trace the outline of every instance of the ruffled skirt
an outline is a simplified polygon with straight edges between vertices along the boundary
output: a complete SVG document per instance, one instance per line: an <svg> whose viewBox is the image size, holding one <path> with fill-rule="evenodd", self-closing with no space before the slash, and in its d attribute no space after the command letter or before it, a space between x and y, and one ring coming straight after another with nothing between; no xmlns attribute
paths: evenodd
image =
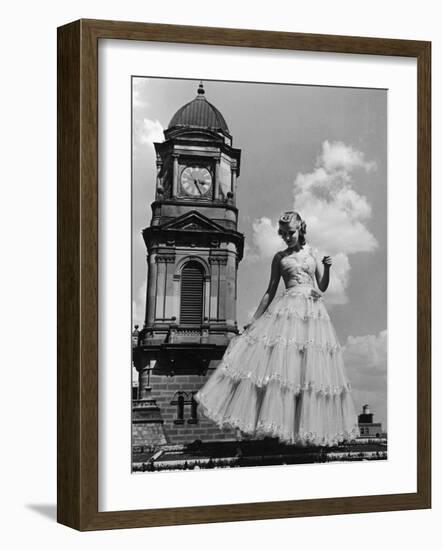
<svg viewBox="0 0 442 550"><path fill-rule="evenodd" d="M327 446L353 439L360 434L351 394L351 388L345 372L341 348L322 299L311 287L298 285L287 290L279 297L275 299L264 314L240 335L231 340L221 363L214 371L206 383L195 396L201 412L221 428L235 428L255 438L274 437L285 443L291 444Z"/></svg>

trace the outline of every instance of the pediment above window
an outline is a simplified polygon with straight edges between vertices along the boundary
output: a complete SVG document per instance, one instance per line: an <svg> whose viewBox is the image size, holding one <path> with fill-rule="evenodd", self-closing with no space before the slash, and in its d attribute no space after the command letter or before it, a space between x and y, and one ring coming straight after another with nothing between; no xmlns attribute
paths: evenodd
<svg viewBox="0 0 442 550"><path fill-rule="evenodd" d="M180 230L184 231L211 232L218 232L222 233L225 231L223 227L209 219L197 211L192 211L181 216L173 220L167 222L161 226L158 227L163 230Z"/></svg>

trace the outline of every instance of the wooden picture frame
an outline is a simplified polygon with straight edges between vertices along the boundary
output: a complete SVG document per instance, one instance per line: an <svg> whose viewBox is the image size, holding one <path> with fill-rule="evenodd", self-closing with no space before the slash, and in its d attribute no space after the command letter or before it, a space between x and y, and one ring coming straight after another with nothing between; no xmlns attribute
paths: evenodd
<svg viewBox="0 0 442 550"><path fill-rule="evenodd" d="M58 396L58 522L80 530L91 530L234 521L426 508L431 507L431 377L430 373L431 317L430 221L431 141L431 46L430 42L356 37L322 35L93 20L80 20L58 28ZM418 161L418 238L417 261L418 269L417 370L417 493L412 493L235 504L106 512L98 512L98 197L98 43L100 39L131 40L340 53L411 57L417 59L418 83L417 97L418 129L417 157Z"/></svg>

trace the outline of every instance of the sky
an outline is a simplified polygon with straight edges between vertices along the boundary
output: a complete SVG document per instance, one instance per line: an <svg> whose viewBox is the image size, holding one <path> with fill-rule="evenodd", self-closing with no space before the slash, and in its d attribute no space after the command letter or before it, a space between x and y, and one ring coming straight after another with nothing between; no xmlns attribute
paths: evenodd
<svg viewBox="0 0 442 550"><path fill-rule="evenodd" d="M277 233L277 220L283 211L295 209L307 223L307 240L320 260L324 254L332 256L331 282L324 298L343 350L348 375L352 384L354 401L358 412L366 402L379 421L387 428L387 90L213 81L204 80L205 96L224 116L233 139L233 147L242 149L241 171L238 181L236 204L239 210L238 230L245 234L245 255L238 268L238 293L237 312L238 326L242 327L255 310L268 284L271 260L275 252L286 247ZM153 143L164 140L163 132L178 109L196 96L199 81L138 77L133 80L133 322L143 325L146 280L146 252L140 231L151 223L150 205L154 198L156 167Z"/></svg>

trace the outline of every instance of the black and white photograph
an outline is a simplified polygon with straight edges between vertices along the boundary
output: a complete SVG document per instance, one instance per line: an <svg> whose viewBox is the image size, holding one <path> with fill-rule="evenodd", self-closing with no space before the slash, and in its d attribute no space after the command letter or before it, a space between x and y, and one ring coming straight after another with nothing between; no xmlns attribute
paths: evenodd
<svg viewBox="0 0 442 550"><path fill-rule="evenodd" d="M132 431L132 469L134 473L215 468L289 466L315 463L387 460L387 377L387 90L250 82L158 78L140 75L132 77Z"/></svg>
<svg viewBox="0 0 442 550"><path fill-rule="evenodd" d="M441 204L442 148L442 38L436 2L359 4L345 0L296 3L278 0L267 5L245 0L214 4L198 0L159 2L78 0L74 3L25 2L5 4L2 128L4 132L2 224L3 354L2 442L3 548L82 550L140 548L225 550L246 545L254 550L267 550L277 545L336 550L357 545L359 550L432 548L440 536L442 435L439 425L442 403L436 389L442 385L442 329L441 248L442 218L434 205Z"/></svg>

